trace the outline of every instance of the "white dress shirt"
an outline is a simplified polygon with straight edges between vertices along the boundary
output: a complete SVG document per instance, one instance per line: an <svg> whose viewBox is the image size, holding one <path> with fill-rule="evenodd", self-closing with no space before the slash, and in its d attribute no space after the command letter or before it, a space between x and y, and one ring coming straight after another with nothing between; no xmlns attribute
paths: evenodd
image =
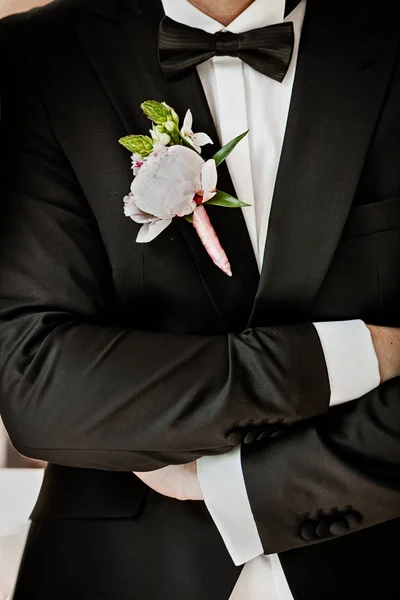
<svg viewBox="0 0 400 600"><path fill-rule="evenodd" d="M196 8L187 0L162 0L165 12L171 19L212 34L221 31L242 32L289 20L293 22L295 31L295 46L291 64L283 82L279 83L258 72L235 57L217 56L199 65L197 69L219 136L215 143L223 145L249 128L249 133L228 158L227 164L238 198L250 205L242 210L260 272L262 266L274 189L282 150L298 56L298 49L306 7L306 0L302 1L293 12L284 20L285 0L256 0L226 28ZM277 555L265 556L247 495L238 447L224 456L204 457L198 461L198 473L206 504L236 565L245 565L229 600L293 600ZM331 389L331 405L343 403L360 397L378 386L380 382L379 367L369 331L362 321L353 321L315 324L323 348ZM196 131L196 115L194 115L194 131Z"/></svg>

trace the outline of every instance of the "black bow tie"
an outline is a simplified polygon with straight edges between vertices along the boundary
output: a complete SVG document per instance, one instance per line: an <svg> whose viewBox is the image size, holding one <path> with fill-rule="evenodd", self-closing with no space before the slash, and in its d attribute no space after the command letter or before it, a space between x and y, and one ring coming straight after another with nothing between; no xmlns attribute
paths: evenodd
<svg viewBox="0 0 400 600"><path fill-rule="evenodd" d="M168 17L164 17L160 25L158 44L158 56L160 65L166 78L170 80L179 78L198 65L215 56L227 55L237 57L258 71L275 80L280 82L284 79L290 64L293 52L294 42L294 30L292 21L256 29L240 34L225 32L210 34L200 29L193 28L174 21Z"/></svg>

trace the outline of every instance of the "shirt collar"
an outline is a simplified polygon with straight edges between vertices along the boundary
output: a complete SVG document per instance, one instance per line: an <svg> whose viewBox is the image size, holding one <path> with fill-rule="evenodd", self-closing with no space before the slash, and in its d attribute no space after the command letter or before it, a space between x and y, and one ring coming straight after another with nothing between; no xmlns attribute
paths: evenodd
<svg viewBox="0 0 400 600"><path fill-rule="evenodd" d="M285 0L256 0L231 23L226 28L221 24L198 9L187 0L162 0L165 14L172 19L188 26L198 28L212 34L224 30L235 33L239 33L281 22L284 20L285 6Z"/></svg>

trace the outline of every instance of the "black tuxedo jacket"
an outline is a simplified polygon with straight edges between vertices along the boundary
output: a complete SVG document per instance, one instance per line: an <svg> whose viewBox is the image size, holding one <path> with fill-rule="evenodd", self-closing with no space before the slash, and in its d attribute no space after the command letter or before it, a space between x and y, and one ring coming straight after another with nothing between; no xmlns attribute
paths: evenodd
<svg viewBox="0 0 400 600"><path fill-rule="evenodd" d="M146 593L137 597L187 599L185 583L199 581L189 596L195 600L227 598L238 575L202 503L177 503L151 492L128 471L153 469L227 451L243 441L243 462L246 484L265 553L279 553L295 600L399 598L395 560L400 532L400 381L396 378L358 400L328 411L329 383L322 350L311 321L361 318L371 323L400 326L400 96L399 33L394 2L367 0L308 0L293 96L271 214L264 264L260 278L241 211L209 206L209 215L231 262L234 275L230 280L213 265L190 224L179 218L151 244L135 244L138 225L123 216L122 201L131 183L130 156L116 141L128 133L145 133L150 124L138 108L144 99L166 100L181 116L190 106L198 129L218 139L197 72L169 84L163 77L156 58L156 36L163 13L160 0L59 0L46 7L2 21L2 65L0 298L0 399L3 418L15 447L24 454L51 462L33 518L39 521L68 518L137 518L139 555L133 567L142 575L141 558L152 551L145 534L157 523L157 538L173 549L179 538L191 548L178 561L154 566L157 577L146 576ZM234 192L226 166L220 172L219 188Z"/></svg>

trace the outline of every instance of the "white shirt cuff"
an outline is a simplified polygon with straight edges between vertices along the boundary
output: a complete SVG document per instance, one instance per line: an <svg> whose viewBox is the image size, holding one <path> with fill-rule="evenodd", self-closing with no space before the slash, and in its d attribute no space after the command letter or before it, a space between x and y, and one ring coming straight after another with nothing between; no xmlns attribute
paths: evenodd
<svg viewBox="0 0 400 600"><path fill-rule="evenodd" d="M211 515L222 537L228 551L235 565L239 566L262 554L263 549L248 497L241 464L241 450L239 446L222 456L207 456L197 460L198 476L207 508Z"/></svg>
<svg viewBox="0 0 400 600"><path fill-rule="evenodd" d="M234 563L238 566L248 562L263 553L263 549L248 497L241 462L241 451L239 446L222 456L207 456L197 460L198 476L207 508L219 531ZM320 339L327 367L331 391L330 406L337 405L360 397L379 386L380 382L379 365L369 330L361 319L352 321L317 323L314 324Z"/></svg>
<svg viewBox="0 0 400 600"><path fill-rule="evenodd" d="M380 385L380 378L379 365L370 332L364 322L360 320L314 323L322 345L329 378L331 392L330 405L333 406L357 399L376 388Z"/></svg>

